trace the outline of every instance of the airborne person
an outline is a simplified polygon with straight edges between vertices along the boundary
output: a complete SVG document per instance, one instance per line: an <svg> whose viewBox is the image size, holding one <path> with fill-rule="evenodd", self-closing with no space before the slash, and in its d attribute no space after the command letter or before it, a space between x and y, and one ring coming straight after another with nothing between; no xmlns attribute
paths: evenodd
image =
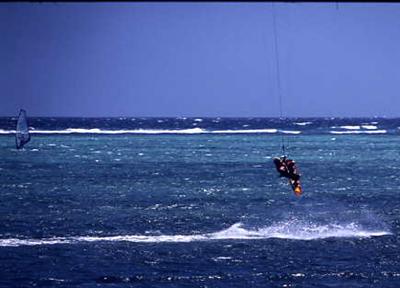
<svg viewBox="0 0 400 288"><path fill-rule="evenodd" d="M289 159L284 155L279 158L277 157L273 159L273 161L275 165L277 170L280 174L279 176L282 177L288 178L292 187L293 190L296 196L300 196L302 194L302 190L300 182L300 175L296 165L295 161L291 159Z"/></svg>

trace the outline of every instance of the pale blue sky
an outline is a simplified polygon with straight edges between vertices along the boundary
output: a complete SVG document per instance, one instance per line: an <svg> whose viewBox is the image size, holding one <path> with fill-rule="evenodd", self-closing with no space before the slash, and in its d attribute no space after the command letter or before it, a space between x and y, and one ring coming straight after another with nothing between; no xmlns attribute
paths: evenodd
<svg viewBox="0 0 400 288"><path fill-rule="evenodd" d="M274 117L279 115L272 19L272 3L177 3L45 3L0 4L0 116L16 115L20 107L25 108L30 116L208 116ZM275 3L276 8L284 116L378 116L397 117L400 107L400 3L340 3L338 8L333 3Z"/></svg>

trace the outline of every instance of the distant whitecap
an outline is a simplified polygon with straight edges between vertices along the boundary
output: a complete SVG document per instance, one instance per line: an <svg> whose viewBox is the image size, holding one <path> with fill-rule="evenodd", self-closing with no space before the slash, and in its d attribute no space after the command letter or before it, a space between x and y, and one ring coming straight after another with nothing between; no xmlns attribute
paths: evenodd
<svg viewBox="0 0 400 288"><path fill-rule="evenodd" d="M14 130L6 130L0 129L0 134L14 134L17 132Z"/></svg>
<svg viewBox="0 0 400 288"><path fill-rule="evenodd" d="M387 133L387 130L367 130L369 131L361 130L354 130L352 131L330 131L331 134L383 134Z"/></svg>
<svg viewBox="0 0 400 288"><path fill-rule="evenodd" d="M365 129L372 130L377 129L377 126L373 125L362 125L361 127Z"/></svg>
<svg viewBox="0 0 400 288"><path fill-rule="evenodd" d="M240 130L220 130L210 131L210 133L221 134L246 134L265 133L276 133L279 131L276 129L244 129Z"/></svg>
<svg viewBox="0 0 400 288"><path fill-rule="evenodd" d="M346 125L348 126L344 125L346 126L340 126L339 128L351 130L361 129L359 128L362 128L358 125L350 126L352 125Z"/></svg>
<svg viewBox="0 0 400 288"><path fill-rule="evenodd" d="M285 130L280 130L279 132L286 134L301 134L301 131L297 131Z"/></svg>
<svg viewBox="0 0 400 288"><path fill-rule="evenodd" d="M294 122L295 125L304 126L312 124L312 122Z"/></svg>

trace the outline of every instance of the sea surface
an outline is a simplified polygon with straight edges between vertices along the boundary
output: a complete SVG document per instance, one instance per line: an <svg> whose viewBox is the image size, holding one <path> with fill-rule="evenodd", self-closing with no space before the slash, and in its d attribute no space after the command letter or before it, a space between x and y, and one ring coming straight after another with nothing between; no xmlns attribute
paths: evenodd
<svg viewBox="0 0 400 288"><path fill-rule="evenodd" d="M400 119L378 118L316 118L296 119L252 118L127 118L29 118L31 141L20 151L15 148L15 118L0 118L0 287L400 287ZM281 155L282 140L290 157L296 161L302 176L304 195L296 198L285 179L279 178L271 159Z"/></svg>

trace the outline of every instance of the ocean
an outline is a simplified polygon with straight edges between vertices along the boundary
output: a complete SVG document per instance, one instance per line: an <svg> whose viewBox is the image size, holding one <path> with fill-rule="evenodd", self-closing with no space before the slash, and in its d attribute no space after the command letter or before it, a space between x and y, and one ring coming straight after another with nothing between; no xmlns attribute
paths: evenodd
<svg viewBox="0 0 400 288"><path fill-rule="evenodd" d="M0 287L400 287L400 165L399 161L400 119L378 118L304 118L279 120L275 118L28 118L32 140L20 151L15 148L15 118L0 118ZM296 198L285 179L279 178L272 161L273 157L281 155L281 140L285 143L289 157L295 160L302 175L303 196Z"/></svg>

